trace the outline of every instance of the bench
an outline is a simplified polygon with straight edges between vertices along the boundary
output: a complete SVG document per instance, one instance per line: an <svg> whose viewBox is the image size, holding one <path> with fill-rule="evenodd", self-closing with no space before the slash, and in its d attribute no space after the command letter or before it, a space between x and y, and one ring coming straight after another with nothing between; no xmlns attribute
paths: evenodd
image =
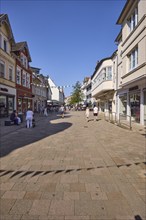
<svg viewBox="0 0 146 220"><path fill-rule="evenodd" d="M5 126L9 126L14 125L14 121L8 120L5 121Z"/></svg>

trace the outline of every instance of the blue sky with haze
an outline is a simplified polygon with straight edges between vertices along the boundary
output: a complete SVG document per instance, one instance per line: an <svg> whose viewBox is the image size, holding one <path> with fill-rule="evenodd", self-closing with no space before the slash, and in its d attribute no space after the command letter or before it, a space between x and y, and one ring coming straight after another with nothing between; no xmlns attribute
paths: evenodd
<svg viewBox="0 0 146 220"><path fill-rule="evenodd" d="M110 56L117 48L115 40L120 30L120 25L116 25L116 22L127 0L78 0L70 1L72 0L65 1L61 0L55 1L45 0L47 1L40 0L21 0L17 1L11 0L1 0L1 13L5 13L8 14L14 37L16 42L27 41L32 60L30 64L32 66L41 68L41 72L45 75L50 75L50 76L58 86L74 85L78 81L83 82L84 77L92 75L95 69L96 63L97 61ZM71 94L72 87L64 89L66 97Z"/></svg>

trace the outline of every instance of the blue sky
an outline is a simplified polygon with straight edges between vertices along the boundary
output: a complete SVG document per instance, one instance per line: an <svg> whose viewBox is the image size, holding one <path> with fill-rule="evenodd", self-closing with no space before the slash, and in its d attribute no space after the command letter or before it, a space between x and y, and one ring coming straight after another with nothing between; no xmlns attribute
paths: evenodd
<svg viewBox="0 0 146 220"><path fill-rule="evenodd" d="M16 42L27 41L32 60L30 64L32 66L41 68L41 72L45 75L50 75L51 79L59 86L75 85L77 81L83 82L84 77L92 75L95 69L96 63L97 61L110 56L117 48L115 40L120 30L120 26L115 24L127 0L76 0L72 1L70 0L66 1L60 0L56 1L46 0L47 1L39 0L20 0L16 1L12 0L1 0L1 13L5 13L8 14L14 37ZM66 97L72 92L72 87L64 89Z"/></svg>

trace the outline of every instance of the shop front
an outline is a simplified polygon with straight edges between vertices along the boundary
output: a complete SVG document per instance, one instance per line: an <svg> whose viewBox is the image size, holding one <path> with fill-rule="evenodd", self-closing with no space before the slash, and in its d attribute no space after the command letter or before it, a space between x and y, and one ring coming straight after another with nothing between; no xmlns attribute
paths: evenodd
<svg viewBox="0 0 146 220"><path fill-rule="evenodd" d="M0 117L3 118L1 117L6 117L10 116L10 115L15 109L15 105L16 93L16 89L7 87L5 86L6 87L1 87L0 90Z"/></svg>
<svg viewBox="0 0 146 220"><path fill-rule="evenodd" d="M28 108L32 108L32 94L30 93L25 92L25 93L18 91L17 94L17 109L18 113L23 113L25 114Z"/></svg>

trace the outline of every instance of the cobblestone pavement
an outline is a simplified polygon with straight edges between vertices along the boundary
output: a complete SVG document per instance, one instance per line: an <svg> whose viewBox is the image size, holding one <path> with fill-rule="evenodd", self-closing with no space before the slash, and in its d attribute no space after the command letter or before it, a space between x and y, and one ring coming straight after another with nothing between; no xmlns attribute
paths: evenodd
<svg viewBox="0 0 146 220"><path fill-rule="evenodd" d="M25 128L25 124L21 125L18 130L15 125L10 128L1 125L1 133L0 184L0 194L1 198L0 205L0 220L73 220L146 220L146 210L145 206L146 200L146 147L145 134L124 129L110 123L101 118L97 121L91 120L86 123L84 112L70 112L65 114L65 118L62 119L59 115L53 114L46 118L42 117L37 119L37 127L30 129Z"/></svg>

